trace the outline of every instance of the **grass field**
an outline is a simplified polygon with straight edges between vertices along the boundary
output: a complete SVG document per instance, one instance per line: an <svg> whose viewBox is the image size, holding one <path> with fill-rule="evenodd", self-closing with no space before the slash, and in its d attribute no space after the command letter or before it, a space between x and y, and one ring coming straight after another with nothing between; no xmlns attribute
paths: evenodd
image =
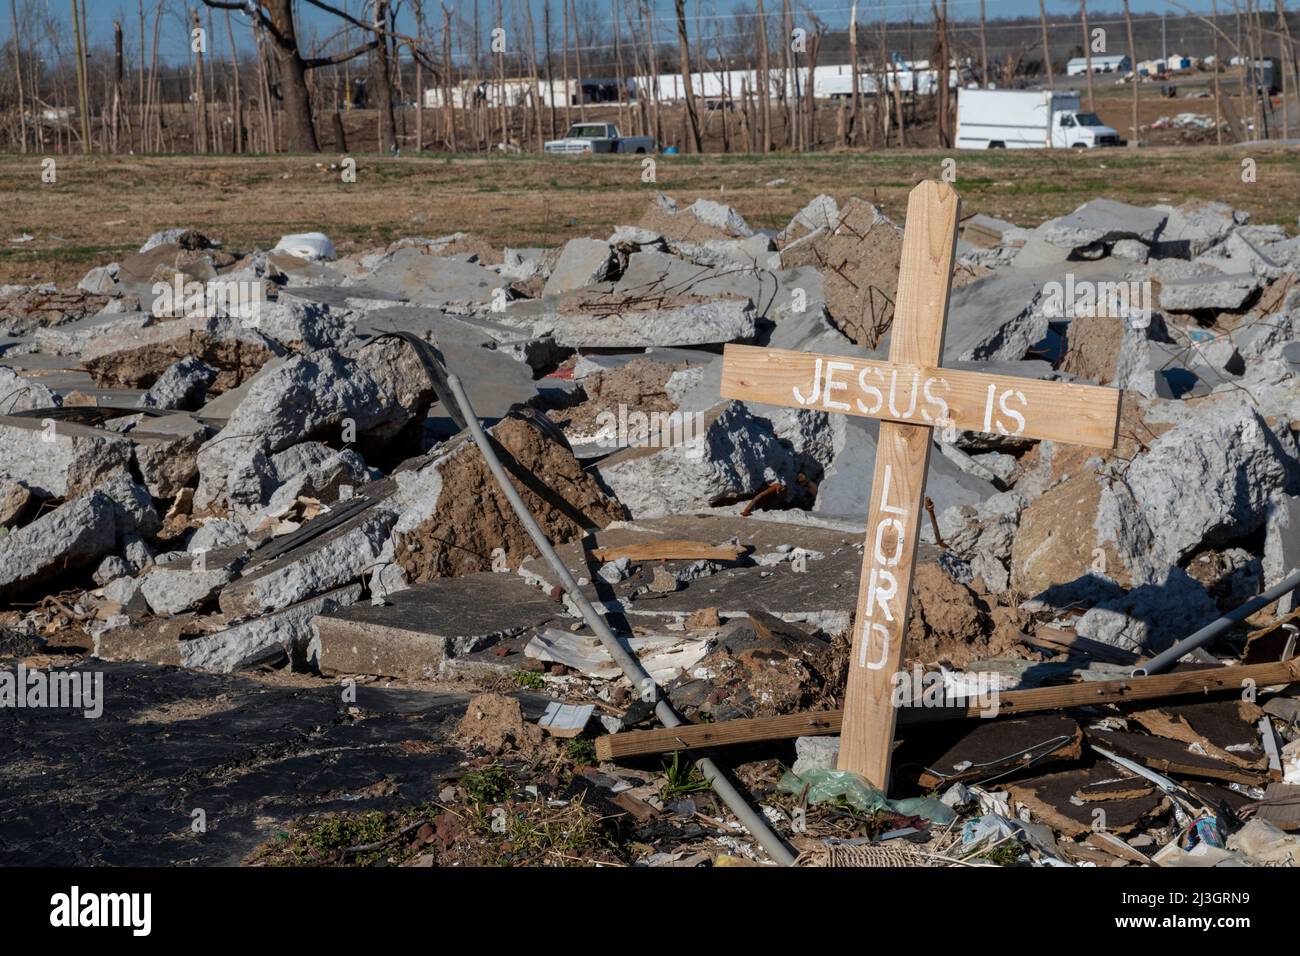
<svg viewBox="0 0 1300 956"><path fill-rule="evenodd" d="M338 156L204 157L67 157L58 159L57 184L41 183L41 157L0 157L0 283L75 282L88 269L134 251L153 230L192 225L234 250L268 247L283 233L320 229L331 236L343 254L406 236L472 232L499 246L557 245L574 236L607 235L612 225L637 221L656 188L684 201L704 196L736 206L754 227L782 227L796 210L818 193L870 198L901 219L907 191L922 178L940 178L945 158L953 158L965 215L980 211L1030 227L1100 194L1141 205L1198 198L1221 200L1250 211L1253 221L1285 224L1294 231L1300 209L1300 151L1282 148L1207 146L1142 150L949 152L903 150L758 156L656 156L656 183L642 182L641 156L572 159L522 155L497 157L421 155L401 159L357 156L357 182L347 185L330 165ZM1243 158L1255 161L1255 181L1242 181Z"/></svg>

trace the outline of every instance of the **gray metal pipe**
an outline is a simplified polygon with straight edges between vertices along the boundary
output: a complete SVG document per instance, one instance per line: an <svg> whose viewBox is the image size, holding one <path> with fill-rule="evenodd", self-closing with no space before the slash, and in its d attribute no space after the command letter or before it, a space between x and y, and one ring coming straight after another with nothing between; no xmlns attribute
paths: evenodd
<svg viewBox="0 0 1300 956"><path fill-rule="evenodd" d="M464 416L468 430L509 502L535 544L556 574L565 590L580 610L584 619L644 700L653 694L655 715L666 728L680 726L683 722L639 660L612 630L601 615L587 599L510 480L480 423L458 377L449 373L447 383ZM796 856L770 827L765 818L752 807L710 758L700 757L694 761L714 791L735 815L747 831L758 841L773 860L784 866L792 865Z"/></svg>
<svg viewBox="0 0 1300 956"><path fill-rule="evenodd" d="M1270 589L1212 622L1153 658L1133 671L1133 676L1143 676L1164 671L1186 654L1204 645L1236 623L1300 587L1300 570Z"/></svg>

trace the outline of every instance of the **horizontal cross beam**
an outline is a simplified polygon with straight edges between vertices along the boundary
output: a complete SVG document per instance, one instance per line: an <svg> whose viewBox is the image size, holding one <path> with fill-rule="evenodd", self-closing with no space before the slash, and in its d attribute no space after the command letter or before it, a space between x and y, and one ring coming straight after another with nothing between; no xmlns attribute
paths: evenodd
<svg viewBox="0 0 1300 956"><path fill-rule="evenodd" d="M1262 687L1300 680L1300 658L1282 662L1180 671L1168 674L1081 683L1001 692L996 699L998 718L1084 706L1168 699L1221 692L1239 693L1249 680ZM629 757L840 733L844 711L837 709L758 718L746 718L647 730L628 731L596 738L596 754L600 761L616 761ZM904 706L899 708L899 722L906 726L936 721L978 718L990 712L989 706L973 701L959 700L939 706Z"/></svg>
<svg viewBox="0 0 1300 956"><path fill-rule="evenodd" d="M959 431L973 431L1110 448L1116 444L1122 392L1118 389L960 370L770 348L729 344L725 347L721 391L722 397L789 407L804 408Z"/></svg>

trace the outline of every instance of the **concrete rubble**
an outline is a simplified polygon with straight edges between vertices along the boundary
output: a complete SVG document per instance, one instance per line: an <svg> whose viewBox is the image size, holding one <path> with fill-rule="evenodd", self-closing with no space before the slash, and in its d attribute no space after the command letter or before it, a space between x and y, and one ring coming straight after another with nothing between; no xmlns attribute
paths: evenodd
<svg viewBox="0 0 1300 956"><path fill-rule="evenodd" d="M903 225L856 196L813 197L778 231L753 229L741 212L711 198L682 203L659 193L641 219L548 248L496 248L464 232L342 254L325 234L286 235L273 250L232 250L189 227L158 231L135 253L93 269L75 290L0 289L0 595L7 604L3 626L45 648L217 675L282 670L333 680L451 682L485 692L455 745L480 758L556 752L554 736L650 728L653 716L585 623L462 426L430 354L461 378L516 488L585 595L628 640L679 711L695 722L769 717L841 706L879 421L721 399L722 346L741 343L876 359L888 358ZM1118 448L1106 451L996 434L934 432L908 632L908 660L960 688L991 675L999 691L1112 679L1300 569L1300 253L1293 238L1219 202L1136 207L1101 197L1029 229L982 213L964 220L942 365L1037 380L1095 383L1124 389ZM1033 715L932 741L904 729L896 762L914 769L898 779L970 818L956 841L1001 834L1021 862L1196 861L1163 789L1133 766L1171 777L1230 829L1211 855L1257 866L1295 856L1285 814L1226 820L1269 785L1294 786L1266 755L1273 734L1280 762L1300 739L1294 693L1282 689L1239 711L1212 697ZM638 820L684 819L700 792L669 793L610 761L577 775ZM1201 663L1276 661L1294 599L1257 612L1201 653ZM153 280L252 283L258 304L168 310L153 300ZM797 775L832 771L839 739L815 733L779 752ZM1050 758L987 781L970 767L994 767L1049 740L1066 740ZM1095 841L1076 809L1096 801L1124 823ZM566 711L537 726L535 690ZM795 809L777 799L776 775L764 784L775 820Z"/></svg>

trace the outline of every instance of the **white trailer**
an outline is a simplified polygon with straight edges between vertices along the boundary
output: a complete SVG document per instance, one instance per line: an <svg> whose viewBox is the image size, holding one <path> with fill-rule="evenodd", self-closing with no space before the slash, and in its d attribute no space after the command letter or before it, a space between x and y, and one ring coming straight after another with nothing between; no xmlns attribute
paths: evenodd
<svg viewBox="0 0 1300 956"><path fill-rule="evenodd" d="M1026 90L1027 91L965 89L959 90L958 103L956 147L964 149L1027 148L1090 148L1121 145L1117 131L1101 123L1095 113L1081 112L1079 93L1074 91Z"/></svg>

